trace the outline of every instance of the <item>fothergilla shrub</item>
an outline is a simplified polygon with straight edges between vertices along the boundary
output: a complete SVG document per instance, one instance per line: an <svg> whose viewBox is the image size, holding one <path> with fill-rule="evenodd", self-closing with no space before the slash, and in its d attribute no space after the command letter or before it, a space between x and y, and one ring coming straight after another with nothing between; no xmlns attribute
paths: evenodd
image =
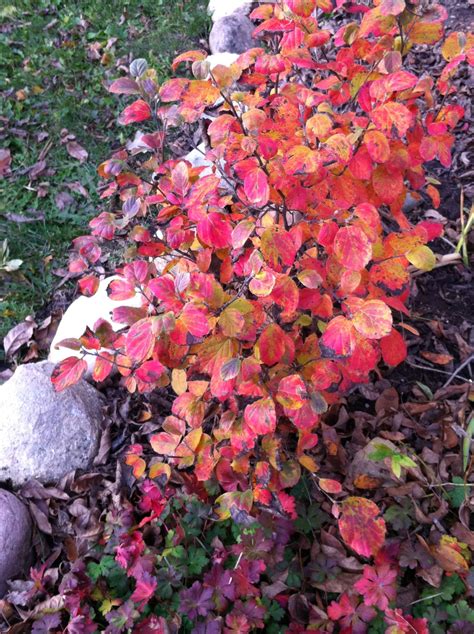
<svg viewBox="0 0 474 634"><path fill-rule="evenodd" d="M380 0L375 7L339 0L294 0L257 7L251 16L258 24L255 34L264 44L241 55L229 68L217 66L210 72L204 51L185 52L174 61L173 70L191 67L194 78L179 76L158 86L155 72L140 59L131 66L130 75L113 81L109 91L134 98L119 117L121 125L140 124L135 138L98 168L106 183L100 193L110 207L91 221L91 235L77 238L70 271L84 274L79 286L86 295L93 295L99 284L98 272L113 249L124 258L107 292L118 303L112 318L124 326L116 333L106 321L64 345L96 357L92 378L103 382L115 367L128 391L144 393L169 387L176 394L171 414L149 442L157 457L148 465L142 445L131 447L127 460L146 489L154 479L167 484L173 469L192 470L197 482L213 482L223 494L216 499L215 516L244 523L263 510L280 518L295 518L295 500L287 491L298 483L303 469L313 474L328 497L342 492L339 483L316 476L320 468L311 452L318 442L318 424L328 408L382 365L397 366L407 355L400 321L408 314L410 268L432 270L437 260L427 244L442 233L442 224L405 217L403 208L407 193L428 197L437 208L441 197L424 164L435 159L449 167L455 127L463 116L463 107L450 103L456 72L473 59L472 38L460 33L451 34L441 46L446 65L438 81L404 68L417 46L433 46L443 39L444 8L406 0ZM372 501L351 497L333 505L343 540L364 558L378 555L384 543L385 525ZM170 129L190 129L204 118L210 146L204 154L209 165L195 166L183 159L170 159L167 144ZM383 573L389 589L365 604L385 610L392 593L393 569L382 556L377 568L368 566L358 588L365 595ZM88 369L83 357L69 357L56 368L52 380L59 391L78 380ZM354 613L358 603L347 597L331 607L334 621ZM142 308L120 307L120 302L141 294ZM334 8L339 26L334 34L326 18ZM394 627L404 619L393 612Z"/></svg>

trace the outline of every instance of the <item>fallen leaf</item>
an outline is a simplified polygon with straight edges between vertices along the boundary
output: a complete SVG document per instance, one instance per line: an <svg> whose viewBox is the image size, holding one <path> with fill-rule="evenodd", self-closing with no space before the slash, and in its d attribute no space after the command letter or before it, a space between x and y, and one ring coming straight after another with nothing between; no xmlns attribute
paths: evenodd
<svg viewBox="0 0 474 634"><path fill-rule="evenodd" d="M35 180L45 171L46 167L46 161L43 159L35 163L28 171L28 175L30 180Z"/></svg>
<svg viewBox="0 0 474 634"><path fill-rule="evenodd" d="M453 356L446 354L442 354L434 353L427 351L420 352L422 357L433 363L440 365L447 365L453 361Z"/></svg>
<svg viewBox="0 0 474 634"><path fill-rule="evenodd" d="M75 182L67 183L67 187L72 191L79 194L88 199L90 198L90 196L88 192L82 184L78 181L73 181Z"/></svg>
<svg viewBox="0 0 474 634"><path fill-rule="evenodd" d="M6 357L10 358L26 343L31 339L34 330L37 325L31 316L28 316L24 321L16 325L7 333L3 340L3 344Z"/></svg>
<svg viewBox="0 0 474 634"><path fill-rule="evenodd" d="M11 155L10 150L6 149L0 149L0 177L7 175L10 171L11 159Z"/></svg>
<svg viewBox="0 0 474 634"><path fill-rule="evenodd" d="M78 160L82 163L86 161L88 157L88 152L76 141L71 141L66 144L66 148L69 155L74 158Z"/></svg>
<svg viewBox="0 0 474 634"><path fill-rule="evenodd" d="M74 203L74 199L68 192L62 191L57 194L55 198L57 208L61 211L70 206Z"/></svg>

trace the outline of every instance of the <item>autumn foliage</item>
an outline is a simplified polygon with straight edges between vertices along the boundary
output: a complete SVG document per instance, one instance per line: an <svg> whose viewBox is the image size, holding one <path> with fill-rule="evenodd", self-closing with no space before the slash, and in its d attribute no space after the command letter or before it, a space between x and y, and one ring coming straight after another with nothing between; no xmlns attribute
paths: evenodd
<svg viewBox="0 0 474 634"><path fill-rule="evenodd" d="M339 482L324 477L324 466L313 458L321 419L330 406L381 368L401 364L406 355L402 323L408 316L410 270L434 268L437 259L427 244L442 234L442 225L405 216L402 206L408 193L429 198L435 208L441 199L425 165L434 158L449 167L454 129L463 116L463 108L449 102L457 68L473 59L472 40L460 33L451 34L441 46L446 68L436 82L427 74L420 76L405 68L407 54L419 45L432 46L443 40L444 9L436 4L427 13L416 1L380 0L373 6L333 0L288 0L282 4L262 5L251 14L264 47L245 52L229 69L219 65L211 71L202 50L182 54L174 61L174 71L192 70L193 78L178 76L158 86L155 72L139 61L132 66L130 75L113 81L110 92L132 97L118 121L142 132L99 167L102 197L109 207L90 222L91 234L77 239L70 271L83 274L79 287L88 296L98 288L98 271L113 250L124 258L107 292L118 303L112 318L124 326L116 333L106 321L66 345L96 357L92 378L100 383L117 369L127 390L144 394L167 387L176 394L171 414L150 438L150 448L135 444L126 457L148 500L154 483L169 487L175 471L191 474L196 487L212 481L218 490L213 509L216 519L232 518L241 524L263 512L277 518L296 518L295 501L289 490L297 484L303 471L311 475L332 502L342 539L355 554L369 560L352 596L345 594L328 608L328 619L348 624L358 611L386 610L395 593L396 566L384 549L386 526L375 503L359 497L345 497ZM167 141L171 129L193 126L207 114L208 160L211 167L195 167L185 160L168 158ZM57 390L66 388L85 374L87 362L73 356L56 368L53 378ZM390 632L426 632L426 624L388 609ZM139 573L135 601L145 603L152 596L156 583ZM343 19L335 33L325 26L325 14L336 8ZM120 307L120 301L141 294L142 308ZM154 500L147 521L159 518L161 505ZM130 547L124 566L130 566Z"/></svg>

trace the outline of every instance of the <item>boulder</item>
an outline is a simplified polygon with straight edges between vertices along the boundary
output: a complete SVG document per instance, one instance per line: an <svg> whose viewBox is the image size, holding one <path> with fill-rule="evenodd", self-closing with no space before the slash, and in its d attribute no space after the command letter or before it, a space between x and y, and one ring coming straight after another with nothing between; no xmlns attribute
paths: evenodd
<svg viewBox="0 0 474 634"><path fill-rule="evenodd" d="M7 580L24 573L31 561L31 547L32 521L26 506L22 503L12 494L5 490L0 490L0 599L4 594L7 588Z"/></svg>
<svg viewBox="0 0 474 634"><path fill-rule="evenodd" d="M236 53L223 52L213 55L209 55L205 60L209 65L210 70L212 70L217 66L221 65L226 67L230 67L238 58L240 56Z"/></svg>
<svg viewBox="0 0 474 634"><path fill-rule="evenodd" d="M103 414L103 399L96 389L83 380L62 392L56 393L50 379L54 366L47 361L19 366L12 377L0 387L0 482L10 481L17 487L34 477L44 483L54 482L76 468L88 468L97 451Z"/></svg>
<svg viewBox="0 0 474 634"><path fill-rule="evenodd" d="M108 297L107 290L110 283L117 276L111 276L102 280L97 291L92 297L80 296L68 307L61 320L51 345L48 360L52 363L56 364L68 357L75 356L83 356L81 352L57 345L66 339L73 338L80 338L84 333L87 327L93 329L97 321L102 320L108 321L114 330L118 330L125 325L112 320L112 311L120 306L141 307L142 297L138 294L128 300L114 301ZM95 363L95 356L88 354L85 358L88 363L90 373Z"/></svg>
<svg viewBox="0 0 474 634"><path fill-rule="evenodd" d="M236 13L229 16L223 17L215 22L211 31L209 38L209 43L212 54L229 53L241 54L250 49L258 45L252 36L253 31L255 27L251 20L243 14Z"/></svg>
<svg viewBox="0 0 474 634"><path fill-rule="evenodd" d="M209 0L208 11L212 18L213 22L215 22L223 17L238 13L245 15L249 13L252 4L252 0Z"/></svg>

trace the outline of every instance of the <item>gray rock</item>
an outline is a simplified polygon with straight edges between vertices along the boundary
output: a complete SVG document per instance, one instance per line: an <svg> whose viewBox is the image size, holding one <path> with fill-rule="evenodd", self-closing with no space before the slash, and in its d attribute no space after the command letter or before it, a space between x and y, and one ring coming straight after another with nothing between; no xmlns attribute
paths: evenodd
<svg viewBox="0 0 474 634"><path fill-rule="evenodd" d="M240 13L236 13L231 15L223 17L215 22L211 31L209 39L209 43L212 54L226 53L233 53L240 54L258 45L258 44L252 37L252 33L255 27L251 20L246 16Z"/></svg>
<svg viewBox="0 0 474 634"><path fill-rule="evenodd" d="M33 477L44 483L55 482L67 473L77 468L87 468L97 451L102 417L102 397L95 388L83 381L59 393L55 392L50 380L54 365L46 362L19 366L12 377L0 387L0 482L10 480L16 487Z"/></svg>
<svg viewBox="0 0 474 634"><path fill-rule="evenodd" d="M0 599L4 594L7 588L6 580L24 573L31 562L31 545L32 523L29 513L25 505L18 500L14 495L4 490L0 490Z"/></svg>
<svg viewBox="0 0 474 634"><path fill-rule="evenodd" d="M248 15L253 3L254 5L254 0L209 0L208 7L208 12L212 17L213 23L225 16L237 13Z"/></svg>

